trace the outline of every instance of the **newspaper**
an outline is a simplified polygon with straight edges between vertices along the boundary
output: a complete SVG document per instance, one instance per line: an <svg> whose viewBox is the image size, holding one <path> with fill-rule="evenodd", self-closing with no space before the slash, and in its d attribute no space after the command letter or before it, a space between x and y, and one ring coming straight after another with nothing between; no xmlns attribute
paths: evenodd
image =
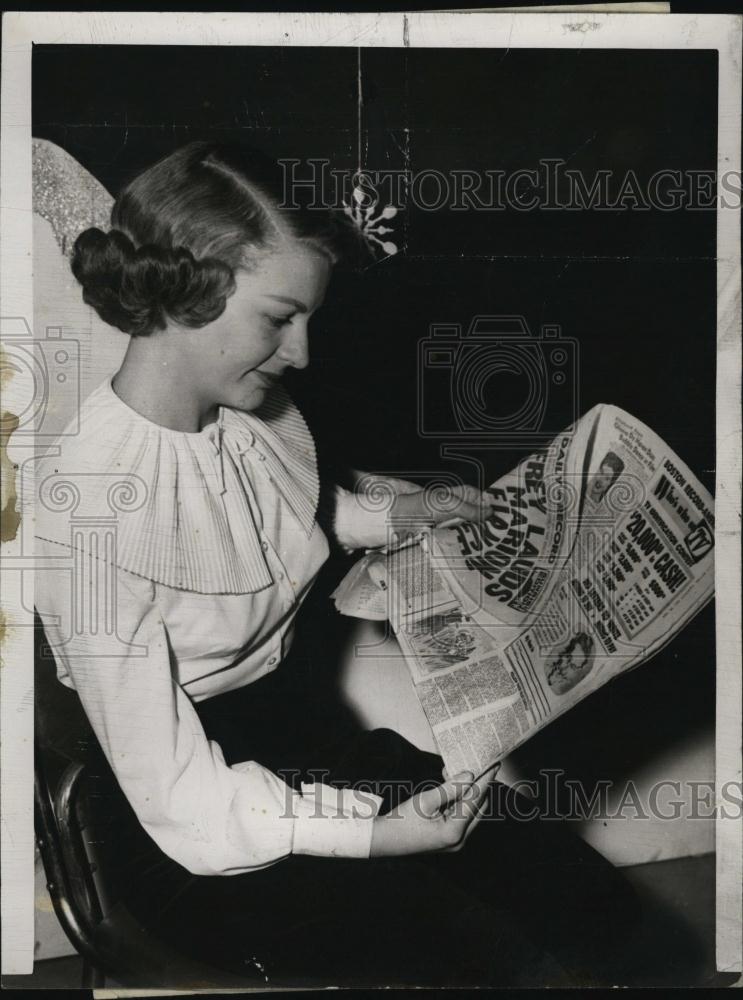
<svg viewBox="0 0 743 1000"><path fill-rule="evenodd" d="M369 607L390 620L448 772L467 769L480 773L609 680L649 659L713 597L714 500L689 470L655 433L620 408L601 404L485 491L492 512L482 521L423 531L415 544L386 554L368 554L334 594L339 611L365 618Z"/></svg>

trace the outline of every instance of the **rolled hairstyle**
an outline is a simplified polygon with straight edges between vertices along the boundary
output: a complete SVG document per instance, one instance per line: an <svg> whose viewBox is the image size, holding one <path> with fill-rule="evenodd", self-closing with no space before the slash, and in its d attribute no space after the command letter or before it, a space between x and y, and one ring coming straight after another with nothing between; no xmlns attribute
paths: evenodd
<svg viewBox="0 0 743 1000"><path fill-rule="evenodd" d="M364 258L364 241L354 224L341 212L325 208L309 208L307 194L300 190L289 207L284 207L283 173L279 164L253 148L194 141L161 159L126 185L115 200L109 233L96 228L85 230L75 241L71 264L73 273L82 287L83 298L105 322L133 336L146 336L166 327L168 320L195 329L218 319L235 287L235 270L252 270L263 256L279 248L287 240L296 240L325 254L334 264L340 261L357 262Z"/></svg>

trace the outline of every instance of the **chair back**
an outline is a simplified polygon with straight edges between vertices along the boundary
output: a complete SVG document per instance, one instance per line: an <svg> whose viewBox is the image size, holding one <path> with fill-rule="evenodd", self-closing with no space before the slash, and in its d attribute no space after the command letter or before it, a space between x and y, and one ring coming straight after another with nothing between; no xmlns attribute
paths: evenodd
<svg viewBox="0 0 743 1000"><path fill-rule="evenodd" d="M265 984L257 971L246 970L244 977L186 958L160 939L130 913L122 898L126 879L131 878L132 858L151 856L157 849L144 831L118 785L75 692L58 682L55 665L39 616L35 614L35 814L36 836L55 913L73 946L95 970L111 975L120 984L135 987L204 988L244 988Z"/></svg>
<svg viewBox="0 0 743 1000"><path fill-rule="evenodd" d="M99 958L94 943L95 928L102 918L102 904L94 876L95 867L88 856L79 820L79 807L85 778L86 752L84 729L76 728L68 713L59 713L54 687L60 687L52 655L47 645L40 619L35 615L34 629L35 721L34 751L35 757L35 821L37 840L46 875L49 893L58 920L76 950L94 964ZM58 738L66 730L67 740ZM72 750L79 739L78 753Z"/></svg>

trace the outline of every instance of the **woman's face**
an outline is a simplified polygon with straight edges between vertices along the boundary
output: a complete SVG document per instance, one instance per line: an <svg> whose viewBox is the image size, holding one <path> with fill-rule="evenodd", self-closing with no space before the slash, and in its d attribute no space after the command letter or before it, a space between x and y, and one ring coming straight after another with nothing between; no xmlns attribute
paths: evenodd
<svg viewBox="0 0 743 1000"><path fill-rule="evenodd" d="M208 407L222 405L250 411L260 405L268 391L288 368L305 368L309 362L308 345L308 325L310 317L322 303L331 272L331 263L323 254L295 242L265 258L254 271L236 271L236 289L227 301L224 313L212 323L199 329L186 331L186 344L180 343L190 352L189 369L193 374L193 387L205 412Z"/></svg>

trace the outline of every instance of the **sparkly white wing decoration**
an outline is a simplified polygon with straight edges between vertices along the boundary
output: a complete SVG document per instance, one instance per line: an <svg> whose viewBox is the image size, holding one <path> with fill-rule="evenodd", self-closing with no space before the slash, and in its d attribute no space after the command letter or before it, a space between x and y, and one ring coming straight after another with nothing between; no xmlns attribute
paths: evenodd
<svg viewBox="0 0 743 1000"><path fill-rule="evenodd" d="M53 439L72 424L72 434L80 402L106 377L114 373L120 365L128 344L128 336L102 322L91 308L83 302L81 289L71 272L69 259L76 237L91 225L108 231L114 198L74 157L52 142L34 138L32 146L34 303L33 332L26 330L26 337L33 339L33 350L27 353L26 364L33 366L34 399L31 406L39 450L43 452ZM12 322L23 326L26 321L19 319Z"/></svg>
<svg viewBox="0 0 743 1000"><path fill-rule="evenodd" d="M108 230L110 223L110 216L114 199L101 183L67 152L50 141L33 138L32 145L33 212L48 221L62 254L68 257L79 233L92 226Z"/></svg>

